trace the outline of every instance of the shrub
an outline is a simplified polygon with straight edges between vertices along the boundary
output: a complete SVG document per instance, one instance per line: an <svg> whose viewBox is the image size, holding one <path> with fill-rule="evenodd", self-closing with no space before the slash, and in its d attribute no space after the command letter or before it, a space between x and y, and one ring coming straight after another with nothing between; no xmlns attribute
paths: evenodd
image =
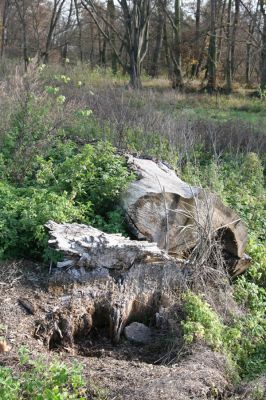
<svg viewBox="0 0 266 400"><path fill-rule="evenodd" d="M5 181L0 182L0 257L16 257L27 256L37 257L41 255L47 246L47 236L43 225L50 219L60 222L82 222L92 224L109 232L123 231L123 215L117 204L121 192L132 178L128 171L123 158L116 155L113 147L107 143L99 143L94 147L90 145L85 146L80 150L72 143L60 144L51 149L50 153L46 158L38 156L26 178L23 186L16 186Z"/></svg>
<svg viewBox="0 0 266 400"><path fill-rule="evenodd" d="M266 371L265 357L266 351L266 330L265 307L265 296L264 303L257 304L256 312L249 313L244 317L235 319L230 326L224 324L218 316L204 300L199 296L189 291L184 294L184 308L186 317L182 324L185 342L188 344L198 340L202 340L213 349L225 353L236 365L241 375L253 376L262 373ZM261 297L258 295L257 299Z"/></svg>
<svg viewBox="0 0 266 400"><path fill-rule="evenodd" d="M29 256L35 257L42 253L47 243L47 236L45 230L44 225L49 219L53 219L58 222L69 222L77 220L82 220L83 217L82 208L78 208L65 192L59 195L46 189L38 189L30 187L26 189L16 188L4 182L0 182L0 258L10 257Z"/></svg>
<svg viewBox="0 0 266 400"><path fill-rule="evenodd" d="M74 400L78 399L83 400L90 398L96 400L105 400L107 397L105 391L93 385L86 382L82 374L82 366L75 364L69 366L57 360L47 365L42 359L32 360L29 357L26 349L22 348L20 351L20 365L19 372L13 372L10 368L0 367L0 396L1 400L21 400L25 399L48 400L62 400L69 399Z"/></svg>

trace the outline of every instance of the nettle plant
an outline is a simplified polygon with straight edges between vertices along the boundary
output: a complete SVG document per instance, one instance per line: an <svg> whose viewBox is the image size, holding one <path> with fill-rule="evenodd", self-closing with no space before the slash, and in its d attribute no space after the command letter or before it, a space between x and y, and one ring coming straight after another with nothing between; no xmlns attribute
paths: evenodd
<svg viewBox="0 0 266 400"><path fill-rule="evenodd" d="M41 358L34 360L30 358L27 348L21 347L19 350L19 355L18 372L13 372L10 368L0 367L0 396L1 400L21 400L25 399L48 400L63 400L67 399L76 400L76 399L83 400L90 398L97 400L107 400L107 395L106 391L85 380L83 373L83 367L74 363L71 365L67 365L59 360L55 360L48 364Z"/></svg>
<svg viewBox="0 0 266 400"><path fill-rule="evenodd" d="M194 342L201 341L205 343L213 349L227 355L229 361L233 363L240 375L254 376L265 372L266 338L265 301L265 290L264 293L264 300L261 292L256 292L250 300L254 307L254 301L258 302L256 308L251 309L244 317L235 317L230 325L226 325L222 320L204 299L203 296L197 295L189 291L183 295L184 305L184 309L186 316L182 324L185 344L190 344ZM250 288L244 287L242 293L238 293L238 300L242 299L243 291L246 296Z"/></svg>
<svg viewBox="0 0 266 400"><path fill-rule="evenodd" d="M9 122L9 127L2 140L0 151L0 258L29 256L40 257L47 247L47 237L44 224L50 219L60 222L82 222L90 224L110 232L123 232L123 214L118 205L120 195L132 178L127 169L124 158L116 154L115 150L108 142L99 142L94 146L90 145L78 146L72 141L67 139L65 132L70 118L80 124L91 118L91 110L78 107L69 102L61 92L61 87L45 85L37 79L34 83L19 88L22 93L21 102L17 104ZM61 85L69 85L69 79L65 76L59 76Z"/></svg>

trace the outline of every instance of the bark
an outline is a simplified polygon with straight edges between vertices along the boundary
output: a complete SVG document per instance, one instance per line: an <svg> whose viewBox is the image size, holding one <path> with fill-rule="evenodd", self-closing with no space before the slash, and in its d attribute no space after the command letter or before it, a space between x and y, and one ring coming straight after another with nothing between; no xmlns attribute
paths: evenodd
<svg viewBox="0 0 266 400"><path fill-rule="evenodd" d="M74 301L78 302L80 298L79 284L83 291L82 304L78 306L80 319L85 316L90 317L90 326L105 326L107 332L115 344L118 342L124 328L128 321L154 318L160 307L160 298L165 297L170 290L178 289L182 284L183 273L182 268L184 263L169 256L154 243L133 241L118 235L106 234L94 228L85 225L75 224L60 224L50 221L47 225L51 236L50 245L64 254L64 261L57 263L57 268L50 281L50 289L55 291L63 285L68 287L73 292L72 311ZM62 304L60 308L59 323L62 327L62 320L69 322L65 333L61 339L67 339L68 345L73 343L74 330L80 330L80 324L71 323L71 317L66 318L64 311L66 307L62 297Z"/></svg>
<svg viewBox="0 0 266 400"><path fill-rule="evenodd" d="M120 34L114 25L107 20L103 13L99 13L95 4L94 0L82 0L81 2L83 6L89 13L103 37L107 40L115 54L118 61L123 68L126 69L130 76L130 86L136 89L141 88L141 68L148 49L149 24L151 13L151 0L134 0L131 5L127 0L118 0L122 14L122 20L124 27L124 36ZM119 48L126 50L129 62L129 65L126 65L112 38L112 36L102 28L101 23L103 22L108 25L110 29L115 34L115 38L120 41L121 47Z"/></svg>
<svg viewBox="0 0 266 400"><path fill-rule="evenodd" d="M218 18L217 18L219 21L219 31L217 43L217 64L219 64L222 52L223 41L224 35L224 23L225 11L227 0L223 0L225 1L219 1L219 7Z"/></svg>
<svg viewBox="0 0 266 400"><path fill-rule="evenodd" d="M114 26L115 24L116 12L114 2L113 0L108 0L107 7L107 17L109 20L110 25ZM117 57L112 48L111 51L111 61L112 71L114 75L117 73ZM108 31L110 38L110 39L114 44L115 47L116 45L116 37L114 32L107 26Z"/></svg>
<svg viewBox="0 0 266 400"><path fill-rule="evenodd" d="M201 51L200 50L200 24L201 4L201 0L197 0L196 6L195 21L195 42L196 50L195 55L196 57L195 64L193 64L192 76L197 77L198 77L199 73L199 64Z"/></svg>
<svg viewBox="0 0 266 400"><path fill-rule="evenodd" d="M232 4L232 0L228 0L228 6L227 27L227 48L226 69L226 90L229 94L232 90L232 62L233 64L232 55L232 47L231 26L231 20Z"/></svg>
<svg viewBox="0 0 266 400"><path fill-rule="evenodd" d="M48 32L46 39L45 48L44 53L43 51L41 55L44 63L47 64L49 60L49 54L51 49L54 32L59 21L63 7L66 1L67 0L54 0L53 5L52 14L50 20L50 22Z"/></svg>
<svg viewBox="0 0 266 400"><path fill-rule="evenodd" d="M246 51L245 70L245 81L248 86L251 84L251 60L252 42L255 29L256 25L255 21L257 21L258 12L259 8L259 0L257 2L256 10L254 15L251 15L250 20L248 32L248 38L246 47Z"/></svg>
<svg viewBox="0 0 266 400"><path fill-rule="evenodd" d="M165 249L172 255L179 257L187 254L199 244L206 232L213 237L217 234L222 235L224 251L236 260L240 260L243 256L247 240L247 231L246 227L234 211L223 205L219 197L212 193L205 192L199 188L190 186L177 177L175 173L163 164L157 164L150 160L131 158L128 165L137 175L139 179L131 184L122 199L122 204L125 211L133 234L139 239L147 239L158 244L159 248Z"/></svg>
<svg viewBox="0 0 266 400"><path fill-rule="evenodd" d="M129 57L130 63L128 70L130 75L130 85L135 89L141 88L141 70L142 64L147 52L148 46L149 23L151 12L151 7L150 0L135 0L133 3L133 8L131 12L126 0L119 1L122 8L124 18L123 18L126 34L126 46Z"/></svg>
<svg viewBox="0 0 266 400"><path fill-rule="evenodd" d="M79 54L80 62L83 62L83 56L82 39L82 26L80 17L80 13L79 6L77 0L74 0L75 9L76 15L77 24L78 28L78 38L79 50Z"/></svg>
<svg viewBox="0 0 266 400"><path fill-rule="evenodd" d="M24 67L25 71L27 71L28 63L29 65L28 46L27 25L27 19L26 21L27 13L27 6L24 0L21 3L17 0L15 0L16 9L18 13L19 19L21 24L22 32L22 45L23 53Z"/></svg>
<svg viewBox="0 0 266 400"><path fill-rule="evenodd" d="M165 58L168 74L168 76L171 80L172 76L172 69L170 53L168 36L167 29L166 21L165 20L163 29L164 39L163 37L164 42Z"/></svg>
<svg viewBox="0 0 266 400"><path fill-rule="evenodd" d="M217 0L211 0L210 4L211 4L210 36L209 40L208 61L208 77L207 90L211 93L215 91L216 91L217 67L216 65L217 61L217 50L216 45L217 47L216 38L216 10Z"/></svg>
<svg viewBox="0 0 266 400"><path fill-rule="evenodd" d="M264 0L260 0L260 6L263 19L263 23L262 34L261 33L262 38L262 42L261 59L261 64L260 83L260 88L263 92L266 88L266 6L264 2Z"/></svg>
<svg viewBox="0 0 266 400"><path fill-rule="evenodd" d="M175 0L175 5L174 28L174 43L172 51L172 59L174 67L174 78L172 84L173 88L182 88L184 83L183 81L183 77L181 59L181 4L180 0Z"/></svg>
<svg viewBox="0 0 266 400"><path fill-rule="evenodd" d="M8 15L9 7L9 0L5 0L3 1L2 16L2 23L1 42L0 57L2 58L4 57L5 49L7 42L8 33L7 32Z"/></svg>
<svg viewBox="0 0 266 400"><path fill-rule="evenodd" d="M69 31L71 27L71 21L73 10L73 0L71 0L69 9L68 16L65 28L64 39L64 43L62 49L62 62L64 66L68 55L69 41Z"/></svg>
<svg viewBox="0 0 266 400"><path fill-rule="evenodd" d="M208 259L204 260L205 264L199 264L199 257L195 263L191 257L194 251L206 253L207 249L198 247L203 235L209 238L219 236L226 256L230 263L232 276L241 273L248 267L250 260L244 253L247 237L246 227L232 210L224 206L216 195L204 192L199 188L192 187L181 180L166 165L148 160L129 157L128 165L138 176L138 180L132 183L122 197L122 204L127 215L130 228L138 240L131 240L119 234L107 234L87 225L75 224L60 224L50 221L46 224L51 237L49 244L63 255L63 260L59 262L50 279L49 291L56 293L68 292L68 296L59 296L55 312L49 317L53 324L50 336L49 347L53 347L55 341L65 347L72 347L76 336L87 336L93 327L99 329L104 327L115 344L118 342L125 326L133 320L138 322L157 321L168 316L166 311L173 303L172 293L181 293L187 286L187 277L191 277L195 271L199 271L196 275L208 265Z"/></svg>
<svg viewBox="0 0 266 400"><path fill-rule="evenodd" d="M161 1L159 1L158 6L158 13L157 26L156 33L155 46L152 58L152 63L151 67L150 74L153 78L157 76L158 76L159 70L159 63L161 52L163 41L164 30L165 20L165 16L163 8Z"/></svg>
<svg viewBox="0 0 266 400"><path fill-rule="evenodd" d="M234 76L236 68L235 56L236 38L237 29L239 22L240 4L240 0L235 0L235 10L233 27L232 31L231 50L231 73L232 77Z"/></svg>

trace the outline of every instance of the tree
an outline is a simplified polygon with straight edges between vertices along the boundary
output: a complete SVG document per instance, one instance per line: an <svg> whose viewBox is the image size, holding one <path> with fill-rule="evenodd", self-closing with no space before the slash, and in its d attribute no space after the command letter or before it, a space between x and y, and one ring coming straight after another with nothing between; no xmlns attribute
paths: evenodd
<svg viewBox="0 0 266 400"><path fill-rule="evenodd" d="M77 25L78 29L78 38L79 52L79 56L81 63L83 60L83 56L82 39L82 27L80 15L80 10L78 2L78 0L74 0L75 9Z"/></svg>
<svg viewBox="0 0 266 400"><path fill-rule="evenodd" d="M197 77L198 76L200 64L199 65L200 57L200 22L201 4L201 0L197 0L196 3L195 23L195 39L196 51L195 53L196 57L196 61L193 65L193 69L192 74L193 75Z"/></svg>
<svg viewBox="0 0 266 400"><path fill-rule="evenodd" d="M154 78L154 77L158 76L159 70L159 63L163 40L165 21L165 12L164 14L165 1L160 0L156 2L157 10L156 20L157 24L156 23L155 40L155 44L153 53L152 58L152 63L150 71L150 75Z"/></svg>
<svg viewBox="0 0 266 400"><path fill-rule="evenodd" d="M210 0L211 11L210 20L210 27L208 57L208 78L207 89L210 93L216 90L217 69L216 66L217 58L216 37L216 9L217 5L216 0Z"/></svg>
<svg viewBox="0 0 266 400"><path fill-rule="evenodd" d="M24 65L25 71L27 71L27 67L29 62L28 49L27 24L27 12L29 4L24 0L15 0L15 4L19 18L21 24L22 32L22 43L23 53Z"/></svg>
<svg viewBox="0 0 266 400"><path fill-rule="evenodd" d="M45 49L41 53L41 59L42 57L44 63L48 63L49 59L49 54L51 49L54 32L60 18L64 4L65 4L66 0L54 0L53 3L49 26L48 31L46 38Z"/></svg>
<svg viewBox="0 0 266 400"><path fill-rule="evenodd" d="M118 61L122 67L126 69L130 76L130 86L136 89L141 88L141 68L148 49L149 24L151 13L151 0L135 0L131 1L123 0L118 0L118 3L121 9L121 18L123 29L121 33L112 22L105 17L104 13L100 12L96 5L94 0L81 0L84 9L88 11L93 19L103 37L107 40L114 52ZM125 62L121 55L123 48L125 48L129 62ZM109 28L109 32L103 29L101 23L104 22ZM120 41L120 51L117 47L116 41Z"/></svg>
<svg viewBox="0 0 266 400"><path fill-rule="evenodd" d="M2 5L2 17L1 36L1 40L0 57L3 58L4 56L5 49L7 42L7 31L8 15L10 3L10 0L3 0Z"/></svg>
<svg viewBox="0 0 266 400"><path fill-rule="evenodd" d="M62 56L62 62L64 65L67 59L69 43L69 31L71 27L72 21L73 8L74 8L73 0L70 0L70 4L68 12L68 16L64 27L63 28L63 37Z"/></svg>
<svg viewBox="0 0 266 400"><path fill-rule="evenodd" d="M266 7L265 0L260 0L260 7L262 15L263 21L262 34L261 32L262 40L261 60L261 66L260 87L263 92L266 88Z"/></svg>
<svg viewBox="0 0 266 400"><path fill-rule="evenodd" d="M226 89L228 93L230 93L232 89L232 41L231 22L232 2L232 0L228 0L228 6L227 27L227 49L226 70Z"/></svg>

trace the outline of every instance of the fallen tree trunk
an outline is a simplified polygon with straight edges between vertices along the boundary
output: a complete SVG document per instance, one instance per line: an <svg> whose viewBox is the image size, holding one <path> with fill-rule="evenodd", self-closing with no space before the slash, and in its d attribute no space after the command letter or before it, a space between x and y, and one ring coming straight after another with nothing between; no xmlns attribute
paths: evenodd
<svg viewBox="0 0 266 400"><path fill-rule="evenodd" d="M57 322L56 329L62 336L68 345L73 344L73 338L80 330L80 321L90 320L90 325L105 326L113 342L117 343L124 328L131 320L145 321L154 319L161 306L169 302L173 289L178 291L183 282L184 263L170 256L155 244L144 241L132 241L119 235L107 234L89 226L78 224L58 224L51 221L46 224L51 236L50 245L64 253L64 260L58 263L57 268L50 281L50 290L59 290L65 286L69 286L71 294L71 299L78 303L79 312L74 315L79 315L78 322L73 322L73 312L64 312L66 306L63 298L60 310L60 315L54 318ZM80 290L82 290L82 302L80 298Z"/></svg>
<svg viewBox="0 0 266 400"><path fill-rule="evenodd" d="M197 187L193 187L179 179L174 171L161 162L157 163L151 160L134 158L130 156L128 160L129 168L134 171L138 179L130 184L129 189L122 195L122 205L125 211L132 234L138 239L144 239L157 243L159 248L164 249L173 256L186 258L190 252L198 246L205 239L220 240L227 261L233 275L243 272L249 265L248 258L244 253L247 240L247 230L245 225L234 211L224 205L218 196Z"/></svg>
<svg viewBox="0 0 266 400"><path fill-rule="evenodd" d="M218 196L190 186L178 178L175 173L162 163L156 163L150 160L130 158L130 167L138 175L138 180L132 183L122 198L122 203L128 219L130 228L137 239L146 239L145 241L131 240L116 234L106 234L92 227L80 224L58 224L52 221L46 223L52 239L48 242L57 250L63 252L64 260L57 263L57 268L50 281L50 290L59 290L68 285L72 304L66 305L64 295L61 306L53 317L52 340L61 342L63 346L72 346L75 336L88 334L93 326L106 327L113 342L117 343L125 326L132 321L155 321L162 307L169 306L172 292L181 292L190 278L202 273L212 261L211 252L216 249L212 242L219 241L226 261L233 275L241 273L248 267L250 259L244 254L247 237L246 227L236 213L222 203ZM221 265L214 263L213 269L221 270Z"/></svg>

